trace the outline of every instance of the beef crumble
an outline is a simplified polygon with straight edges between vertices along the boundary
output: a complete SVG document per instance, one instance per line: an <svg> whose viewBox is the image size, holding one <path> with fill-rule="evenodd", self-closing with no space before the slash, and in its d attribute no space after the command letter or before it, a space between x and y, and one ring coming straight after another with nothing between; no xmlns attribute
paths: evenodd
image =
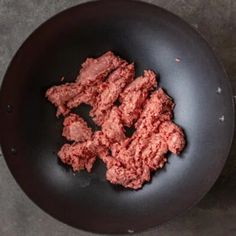
<svg viewBox="0 0 236 236"><path fill-rule="evenodd" d="M150 181L151 173L163 167L167 161L166 154L169 151L175 154L179 155L185 146L185 138L183 130L173 122L173 110L175 105L171 97L169 97L161 87L157 89L157 76L152 70L145 70L143 76L134 79L135 72L133 63L131 64L109 51L97 58L89 58L82 64L82 68L74 83L68 83L52 87L47 90L46 96L50 102L56 106L57 110L56 115L65 115L62 134L68 141L73 141L72 144L64 144L58 153L58 155L62 162L72 167L73 171L79 171L85 169L90 173L96 158L100 158L105 164L107 169L106 174L106 178L110 183L121 185L127 188L136 189L140 189L146 181ZM95 123L101 127L101 130L94 132L88 127L86 121L82 119L78 114L71 113L71 109L77 107L82 103L92 106L90 114ZM125 128L132 126L137 128L130 138L125 136ZM119 99L120 105L116 104Z"/></svg>

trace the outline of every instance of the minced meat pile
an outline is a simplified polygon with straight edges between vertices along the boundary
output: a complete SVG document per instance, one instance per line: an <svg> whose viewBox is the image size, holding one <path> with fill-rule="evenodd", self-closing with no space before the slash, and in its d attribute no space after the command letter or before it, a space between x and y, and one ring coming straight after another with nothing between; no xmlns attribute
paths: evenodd
<svg viewBox="0 0 236 236"><path fill-rule="evenodd" d="M88 58L83 64L79 74L74 83L67 83L49 88L46 93L47 98L57 109L57 116L64 115L63 130L62 134L70 143L64 144L58 153L58 155L62 162L72 167L74 171L79 171L85 169L90 173L96 158L100 158L105 164L107 169L106 174L107 180L114 184L122 185L127 188L138 189L142 187L144 183L150 181L151 173L163 167L167 161L166 154L169 151L178 155L183 149L185 145L185 139L183 131L180 127L173 122L173 116L174 102L157 83L157 75L152 70L145 70L143 74L135 79L135 69L133 63L128 63L110 51L97 58ZM90 105L92 108L90 114L93 120L101 129L95 132L87 125L86 121L77 114L73 113L72 109L77 107L82 103ZM125 135L125 128L133 127L136 129L130 138Z"/></svg>

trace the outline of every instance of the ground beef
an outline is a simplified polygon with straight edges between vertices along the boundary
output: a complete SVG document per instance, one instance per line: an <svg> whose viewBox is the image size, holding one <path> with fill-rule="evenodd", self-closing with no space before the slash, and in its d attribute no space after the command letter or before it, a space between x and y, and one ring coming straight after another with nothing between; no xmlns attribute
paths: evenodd
<svg viewBox="0 0 236 236"><path fill-rule="evenodd" d="M138 189L142 187L145 182L150 181L151 172L163 167L167 161L166 154L169 151L175 154L180 154L186 143L183 130L172 121L173 117L174 102L165 92L161 87L154 91L157 86L156 74L150 70L144 71L144 75L134 79L134 64L129 64L124 60L116 56L112 52L108 52L96 59L89 58L83 64L75 83L68 83L63 85L55 86L47 90L46 96L57 108L57 115L67 115L71 109L78 106L82 103L89 104L92 108L90 115L101 130L94 132L90 129L82 118L75 114L71 113L64 120L64 126L62 135L69 141L74 141L74 144L64 144L58 154L62 162L71 166L75 172L85 169L90 172L97 156L105 163L107 169L106 174L107 180L114 184L118 184L127 188ZM135 127L135 131L131 137L126 137L125 132L125 127L131 127ZM118 99L121 104L116 104Z"/></svg>
<svg viewBox="0 0 236 236"><path fill-rule="evenodd" d="M66 139L70 141L83 142L91 139L92 135L92 131L91 128L88 127L86 122L80 117L76 114L71 113L70 115L65 118L63 124L64 126L62 134Z"/></svg>
<svg viewBox="0 0 236 236"><path fill-rule="evenodd" d="M93 152L92 145L91 141L86 141L88 142L81 143L65 144L63 145L61 149L58 153L58 155L62 162L73 167L73 171L79 171L85 169L89 172L91 172L92 167L96 159L96 153Z"/></svg>
<svg viewBox="0 0 236 236"><path fill-rule="evenodd" d="M168 152L168 147L165 139L158 133L153 133L149 135L151 136L144 137L136 135L132 138L128 139L120 144L116 143L113 147L112 152L112 157L110 157L111 162L107 157L106 163L108 170L107 175L107 179L114 184L120 184L126 187L137 189L142 187L143 183L150 179L150 172L159 169L157 168L162 168L167 160L164 155ZM117 162L112 161L114 158Z"/></svg>
<svg viewBox="0 0 236 236"><path fill-rule="evenodd" d="M71 109L78 106L82 103L90 105L94 105L95 99L98 94L97 92L97 88L111 71L115 70L117 68L122 64L126 62L125 61L116 56L112 52L108 52L96 59L89 58L82 64L82 68L79 74L76 79L76 83L67 83L62 85L50 87L47 91L46 96L50 102L54 104L57 108L57 116L61 115L65 115L69 113Z"/></svg>
<svg viewBox="0 0 236 236"><path fill-rule="evenodd" d="M137 189L141 188L145 181L150 181L150 169L146 166L139 168L133 167L135 168L125 168L121 166L114 165L107 169L106 176L107 180L111 182L113 184L118 184L123 186L127 188L136 189Z"/></svg>
<svg viewBox="0 0 236 236"><path fill-rule="evenodd" d="M106 176L109 181L114 184L119 184L125 187L129 188L138 189L142 187L145 182L150 180L150 172L163 167L167 160L165 155L168 151L168 147L165 139L158 133L153 133L150 137L144 139L136 137L132 142L124 142L120 145L112 146L117 149L118 146L118 151L113 149L112 155L113 156L105 156L105 163L107 166L107 171Z"/></svg>
<svg viewBox="0 0 236 236"><path fill-rule="evenodd" d="M158 90L154 91L151 95L149 99L147 99L142 112L139 118L135 124L135 127L140 135L141 136L142 136L157 129L160 123L167 120L171 120L172 118L172 111L174 107L174 104L172 100L163 90L163 89L159 88Z"/></svg>
<svg viewBox="0 0 236 236"><path fill-rule="evenodd" d="M107 136L101 131L96 131L93 136L93 142L95 149L99 147L100 146L102 146L108 148L110 147L111 143Z"/></svg>
<svg viewBox="0 0 236 236"><path fill-rule="evenodd" d="M84 86L80 93L77 93L77 95L70 99L66 104L67 107L70 111L73 108L77 107L81 104L83 103L91 106L95 106L94 105L96 101L96 97L98 96L98 89L99 83L96 85L91 86L93 87L88 86Z"/></svg>
<svg viewBox="0 0 236 236"><path fill-rule="evenodd" d="M120 142L125 139L125 131L123 125L121 121L121 116L120 111L117 107L113 107L108 117L104 122L102 126L102 131L109 140L109 141L113 143L116 142Z"/></svg>
<svg viewBox="0 0 236 236"><path fill-rule="evenodd" d="M150 169L151 170L155 170L163 167L165 162L166 162L166 159L164 155L168 152L168 147L165 139L158 133L153 133L149 139L148 137L148 141L147 144L145 148L144 147L140 156L145 165L147 165Z"/></svg>
<svg viewBox="0 0 236 236"><path fill-rule="evenodd" d="M142 110L142 106L146 99L150 90L157 86L156 75L153 71L147 70L145 71L144 72L144 76L140 76L127 86L124 90L120 95L120 100L121 104L119 108L120 108L122 114L122 118L124 125L130 127L132 124L138 117Z"/></svg>
<svg viewBox="0 0 236 236"><path fill-rule="evenodd" d="M179 154L183 149L185 145L185 139L184 134L182 129L171 121L166 121L161 124L159 128L159 132L165 139L168 145L168 149L173 153L175 154Z"/></svg>
<svg viewBox="0 0 236 236"><path fill-rule="evenodd" d="M80 83L82 85L88 85L90 86L98 82L96 81L102 80L112 71L119 67L119 66L125 61L114 55L111 51L110 51L97 58L88 58L82 65L82 69L81 69L79 74L76 79L76 81Z"/></svg>
<svg viewBox="0 0 236 236"><path fill-rule="evenodd" d="M90 114L97 125L101 125L109 114L114 103L118 98L120 94L123 90L126 85L133 81L134 77L134 65L132 64L128 65L125 63L117 69L112 73L109 75L108 79L104 83L100 84L99 89L101 92L97 97L96 103L90 113Z"/></svg>
<svg viewBox="0 0 236 236"><path fill-rule="evenodd" d="M63 115L69 114L70 110L67 106L67 102L78 94L81 93L82 89L83 88L79 85L81 84L73 83L67 83L62 85L56 86L54 86L48 89L46 93L46 96L50 102L54 104L57 108L57 112L56 115L58 116L62 114Z"/></svg>

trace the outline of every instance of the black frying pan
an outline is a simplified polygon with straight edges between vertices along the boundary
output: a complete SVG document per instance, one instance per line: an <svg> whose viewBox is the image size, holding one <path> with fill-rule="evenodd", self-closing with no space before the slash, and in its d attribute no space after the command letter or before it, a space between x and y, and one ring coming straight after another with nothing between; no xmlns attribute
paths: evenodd
<svg viewBox="0 0 236 236"><path fill-rule="evenodd" d="M3 153L10 170L22 189L37 205L56 218L75 227L86 230L101 233L122 233L140 231L158 225L185 210L197 202L211 187L221 171L229 152L233 137L234 125L234 109L232 92L226 75L208 45L199 34L179 18L160 8L145 3L130 1L101 1L81 5L62 12L45 23L30 36L16 54L7 71L2 85L0 103L1 111L0 115L1 143ZM160 73L160 85L166 89L176 102L175 121L184 128L188 144L180 158L170 154L168 163L164 169L154 174L152 181L144 186L142 190L134 191L111 185L105 179L105 166L98 161L92 174L81 172L76 174L58 161L56 153L65 140L61 137L62 119L55 118L55 109L44 97L46 89L55 84L60 84L60 77L65 75L66 81L73 81L79 70L79 65L89 56L98 56L110 49L127 60L135 62L138 74L148 67ZM76 111L88 120L88 107L82 106Z"/></svg>

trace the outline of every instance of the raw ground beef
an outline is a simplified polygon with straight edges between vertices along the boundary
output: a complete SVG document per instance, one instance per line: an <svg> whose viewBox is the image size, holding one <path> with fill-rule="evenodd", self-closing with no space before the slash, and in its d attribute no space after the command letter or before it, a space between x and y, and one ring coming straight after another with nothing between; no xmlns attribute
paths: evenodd
<svg viewBox="0 0 236 236"><path fill-rule="evenodd" d="M46 93L46 96L50 102L54 104L57 108L57 112L56 115L58 116L62 114L63 115L65 115L69 113L70 111L67 106L67 102L77 95L78 94L80 94L82 90L82 87L79 85L81 84L73 83L67 83L62 85L56 86L54 86L48 89Z"/></svg>
<svg viewBox="0 0 236 236"><path fill-rule="evenodd" d="M168 147L168 148L172 153L176 154L180 154L180 153L183 149L185 145L185 140L183 130L178 126L171 121L168 121L161 123L159 127L159 132L165 139L167 143Z"/></svg>
<svg viewBox="0 0 236 236"><path fill-rule="evenodd" d="M92 131L91 128L88 127L86 122L76 114L71 113L70 115L65 118L63 124L64 126L62 134L67 140L72 141L79 142L83 142L91 139L92 135Z"/></svg>
<svg viewBox="0 0 236 236"><path fill-rule="evenodd" d="M88 85L90 86L99 81L104 79L109 73L119 67L125 61L116 56L110 51L108 51L108 52L97 58L89 58L82 64L82 68L80 71L79 75L77 76L76 81L80 83L82 85Z"/></svg>
<svg viewBox="0 0 236 236"><path fill-rule="evenodd" d="M68 83L58 86L54 86L47 90L46 95L49 101L53 103L57 108L57 116L61 115L66 115L70 112L71 108L77 107L82 103L88 104L90 105L94 105L94 100L98 94L96 92L99 85L106 77L109 73L117 68L125 62L125 61L116 56L110 51L96 59L89 58L82 64L82 68L79 74L76 79L76 83Z"/></svg>
<svg viewBox="0 0 236 236"><path fill-rule="evenodd" d="M71 165L74 171L79 171L85 169L89 172L91 172L91 170L96 159L96 155L92 150L91 145L92 145L91 141L86 141L88 142L78 143L68 144L64 144L61 149L58 153L58 155L62 162L66 164Z"/></svg>
<svg viewBox="0 0 236 236"><path fill-rule="evenodd" d="M124 127L121 120L121 113L119 109L119 108L114 106L111 111L109 115L102 125L102 130L103 134L107 137L110 143L120 142L124 140L125 138L126 137L124 131L125 133Z"/></svg>
<svg viewBox="0 0 236 236"><path fill-rule="evenodd" d="M122 114L122 120L124 124L125 125L129 127L131 126L133 122L137 119L142 110L142 106L146 99L148 95L149 91L153 90L157 85L156 75L153 71L147 70L145 71L144 72L144 76L140 76L127 86L124 90L120 95L120 99L119 99L121 103L120 109Z"/></svg>
<svg viewBox="0 0 236 236"><path fill-rule="evenodd" d="M137 129L137 133L140 133L141 136L146 135L150 132L151 132L157 129L161 122L172 119L172 112L174 108L174 104L172 100L163 90L163 89L159 88L158 90L154 91L151 95L149 99L147 99L139 118L135 124L135 128Z"/></svg>
<svg viewBox="0 0 236 236"><path fill-rule="evenodd" d="M127 65L126 63L125 63L108 76L108 80L101 84L100 83L99 89L100 93L97 97L96 99L96 103L90 113L91 116L97 125L101 125L109 114L114 103L118 98L120 94L126 85L133 81L134 77L134 64Z"/></svg>
<svg viewBox="0 0 236 236"><path fill-rule="evenodd" d="M175 154L180 154L185 146L185 137L182 129L172 121L173 117L174 102L165 92L162 88L155 89L157 86L157 81L156 74L150 70L145 70L144 75L134 79L134 64L129 64L124 60L116 56L112 52L108 52L98 58L89 58L82 64L82 68L74 83L69 83L49 88L46 93L47 99L57 107L57 116L64 115L64 126L62 134L68 141L75 141L71 144L64 144L58 154L62 162L73 167L73 171L79 171L85 169L90 172L97 157L101 159L105 164L107 169L106 176L107 180L114 184L118 184L130 189L140 189L146 181L150 181L151 172L163 167L167 161L166 154L169 151ZM86 122L78 115L70 112L72 108L79 106L82 102L93 107L90 114L96 124L100 126L101 130L94 132L88 127ZM131 137L126 137L125 132L125 127L130 127L135 126L135 130ZM119 99L120 105L116 105Z"/></svg>
<svg viewBox="0 0 236 236"><path fill-rule="evenodd" d="M68 110L70 110L77 107L81 104L83 103L91 106L95 106L94 105L96 101L96 98L98 94L98 88L99 84L97 84L90 87L91 86L85 86L82 88L80 93L77 93L77 95L73 97L69 100L67 101L66 106Z"/></svg>

